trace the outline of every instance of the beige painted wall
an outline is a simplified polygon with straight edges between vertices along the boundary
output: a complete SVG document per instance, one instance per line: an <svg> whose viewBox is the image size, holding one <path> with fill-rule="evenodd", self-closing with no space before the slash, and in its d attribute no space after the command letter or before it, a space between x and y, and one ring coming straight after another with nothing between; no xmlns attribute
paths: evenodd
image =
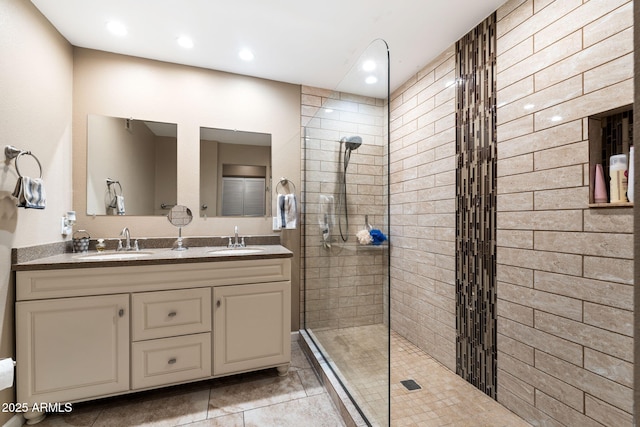
<svg viewBox="0 0 640 427"><path fill-rule="evenodd" d="M200 199L199 180L200 127L242 130L272 134L273 178L284 176L300 184L300 86L249 77L79 48L74 48L73 125L73 206L78 215L78 228L86 229L94 237L116 237L125 225L130 228L132 237L177 237L177 231L163 216L137 217L87 216L86 211L86 154L87 114L97 114L173 123L178 125L178 203L190 207L195 214L193 222L183 229L183 236L227 236L233 233L234 226L238 224L241 235L273 235L271 218L219 218L198 216ZM299 230L282 231L282 244L294 251L292 291L295 296L299 294ZM299 306L295 298L292 310L292 329L298 329Z"/></svg>
<svg viewBox="0 0 640 427"><path fill-rule="evenodd" d="M88 153L88 164L92 165L88 180L87 207L85 211L99 215L114 214L113 209L106 209L111 202L106 183L106 177L119 181L120 185L114 184L116 188L110 194L120 193L121 188L125 201L125 212L153 214L155 205L156 156L157 138L143 123L135 122L131 133L124 127L124 118L95 115L89 115L88 137L92 145ZM168 202L175 199L175 174L170 185L174 194ZM174 140L174 154L176 149ZM169 175L170 171L164 175Z"/></svg>
<svg viewBox="0 0 640 427"><path fill-rule="evenodd" d="M72 181L71 173L72 71L72 48L42 16L30 2L21 0L0 0L0 49L3 65L0 69L0 126L1 150L8 143L21 149L30 150L38 157L44 170L43 176L47 198L47 207L43 210L30 210L18 209L10 195L14 188L17 177L13 164L4 163L0 171L0 305L2 312L0 319L0 358L14 357L13 284L10 274L11 263L10 252L12 247L24 247L61 241L59 221L62 214L71 208ZM20 160L21 172L25 175L33 175L37 169L28 157ZM14 402L13 388L0 392L0 402ZM0 413L0 425L5 423L13 414Z"/></svg>

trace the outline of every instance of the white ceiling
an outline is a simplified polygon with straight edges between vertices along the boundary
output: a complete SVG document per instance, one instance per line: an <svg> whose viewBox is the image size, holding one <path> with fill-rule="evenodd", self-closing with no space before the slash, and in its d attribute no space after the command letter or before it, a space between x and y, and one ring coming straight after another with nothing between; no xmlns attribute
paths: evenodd
<svg viewBox="0 0 640 427"><path fill-rule="evenodd" d="M382 38L389 45L391 91L397 88L444 50L474 27L506 0L318 0L314 2L299 0L30 0L68 41L75 46L218 70L285 82L329 89L337 88L373 40ZM112 36L105 27L108 20L118 20L128 28L128 34L123 37ZM189 49L180 48L175 40L183 34L193 38L194 47ZM256 56L252 62L244 62L237 57L241 48L250 48Z"/></svg>

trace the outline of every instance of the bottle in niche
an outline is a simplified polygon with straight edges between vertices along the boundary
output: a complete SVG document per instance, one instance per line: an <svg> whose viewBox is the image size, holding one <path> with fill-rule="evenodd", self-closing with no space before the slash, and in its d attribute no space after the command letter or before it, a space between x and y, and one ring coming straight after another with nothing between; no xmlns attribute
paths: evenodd
<svg viewBox="0 0 640 427"><path fill-rule="evenodd" d="M596 164L595 188L594 193L594 203L607 203L608 199L605 182L603 168L602 164Z"/></svg>
<svg viewBox="0 0 640 427"><path fill-rule="evenodd" d="M610 203L628 202L626 196L628 183L626 173L627 175L627 160L626 155L622 154L618 155L610 156Z"/></svg>
<svg viewBox="0 0 640 427"><path fill-rule="evenodd" d="M103 252L106 248L106 244L104 241L104 239L97 239L96 248L97 251L99 252Z"/></svg>
<svg viewBox="0 0 640 427"><path fill-rule="evenodd" d="M634 202L634 163L634 147L630 146L629 156L628 171L628 178L627 197L630 202Z"/></svg>

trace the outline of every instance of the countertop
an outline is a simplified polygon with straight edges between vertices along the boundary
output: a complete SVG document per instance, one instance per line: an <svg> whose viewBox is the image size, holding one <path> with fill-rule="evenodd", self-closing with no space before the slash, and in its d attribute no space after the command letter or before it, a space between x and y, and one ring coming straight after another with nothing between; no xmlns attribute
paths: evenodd
<svg viewBox="0 0 640 427"><path fill-rule="evenodd" d="M109 250L103 252L91 251L84 253L65 253L13 264L12 268L16 271L53 269L88 268L121 266L156 265L227 261L278 258L292 258L294 253L280 245L251 245L244 248L232 249L222 246L191 247L187 250L181 251L176 251L169 248L157 249L143 249L138 252L132 251L125 251L117 252ZM108 260L100 257L105 255L114 257ZM253 250L249 254L247 250Z"/></svg>

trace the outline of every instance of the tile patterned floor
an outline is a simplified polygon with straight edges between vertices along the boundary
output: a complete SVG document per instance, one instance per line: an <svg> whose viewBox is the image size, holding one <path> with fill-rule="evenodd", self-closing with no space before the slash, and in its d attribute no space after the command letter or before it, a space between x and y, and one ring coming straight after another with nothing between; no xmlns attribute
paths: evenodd
<svg viewBox="0 0 640 427"><path fill-rule="evenodd" d="M288 376L279 377L275 369L267 370L163 389L91 402L75 404L71 413L49 415L37 427L123 427L132 426L167 427L181 426L196 427L297 427L301 426L318 427L336 427L345 425L327 393L318 380L315 373L298 344L296 333L292 337L292 363Z"/></svg>
<svg viewBox="0 0 640 427"><path fill-rule="evenodd" d="M393 331L391 337L391 427L413 426L440 427L525 427L530 425L429 356L424 352ZM321 347L331 355L330 363L338 365L339 374L359 403L362 410L373 425L383 426L388 425L386 380L387 370L387 330L382 324L335 330L315 331L315 335ZM400 382L411 378L423 388L409 392Z"/></svg>
<svg viewBox="0 0 640 427"><path fill-rule="evenodd" d="M49 415L38 427L116 427L139 426L162 427L186 426L191 427L341 427L345 425L332 401L318 380L309 362L299 346L296 335L292 335L292 365L287 377L278 377L274 369L91 402L75 404L72 413ZM527 423L466 382L397 334L391 333L391 426L460 427L528 427ZM334 357L355 356L357 361L349 372L350 380L359 387L354 389L373 425L387 425L386 345L380 345L380 337L387 336L383 326L372 326L326 331L323 345L332 342L337 351ZM411 378L423 387L419 390L409 391L399 381Z"/></svg>

